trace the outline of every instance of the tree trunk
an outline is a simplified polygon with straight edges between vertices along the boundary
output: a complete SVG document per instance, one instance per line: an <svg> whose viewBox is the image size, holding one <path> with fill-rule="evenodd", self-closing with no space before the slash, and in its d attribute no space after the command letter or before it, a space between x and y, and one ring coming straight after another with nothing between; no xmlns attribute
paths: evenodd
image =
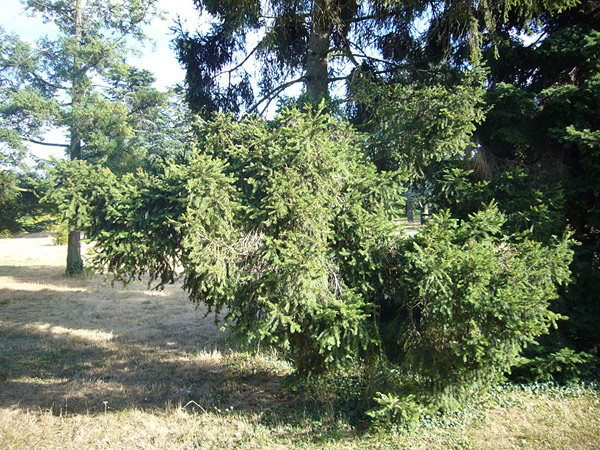
<svg viewBox="0 0 600 450"><path fill-rule="evenodd" d="M330 0L313 0L313 5L311 31L309 37L305 77L306 77L305 85L308 96L313 102L319 102L323 99L328 97L328 66L330 37L333 29L332 11L331 9Z"/></svg>
<svg viewBox="0 0 600 450"><path fill-rule="evenodd" d="M82 64L80 55L83 33L82 27L84 0L76 0L75 23L74 35L76 43L73 58L73 63L71 75L71 103L73 109L79 107L82 103L85 92L85 70ZM81 135L78 124L72 121L70 125L70 142L69 151L71 160L81 159Z"/></svg>
<svg viewBox="0 0 600 450"><path fill-rule="evenodd" d="M406 201L406 210L407 222L411 223L414 222L413 207L412 199L408 198Z"/></svg>
<svg viewBox="0 0 600 450"><path fill-rule="evenodd" d="M427 203L423 202L421 206L421 218L420 220L421 224L425 224L429 216L429 212L428 205Z"/></svg>
<svg viewBox="0 0 600 450"><path fill-rule="evenodd" d="M73 60L71 97L73 109L82 103L85 90L84 79L85 74L83 72L79 52L83 34L82 25L82 19L84 0L76 0L75 17L75 37L77 43ZM83 260L81 256L80 235L80 231L69 231L68 242L66 272L69 275L75 275L83 272ZM77 124L71 122L70 127L70 138L69 155L71 160L81 159L81 135Z"/></svg>
<svg viewBox="0 0 600 450"><path fill-rule="evenodd" d="M81 273L83 270L83 261L81 256L80 239L80 231L70 231L68 238L67 261L66 274L72 276Z"/></svg>

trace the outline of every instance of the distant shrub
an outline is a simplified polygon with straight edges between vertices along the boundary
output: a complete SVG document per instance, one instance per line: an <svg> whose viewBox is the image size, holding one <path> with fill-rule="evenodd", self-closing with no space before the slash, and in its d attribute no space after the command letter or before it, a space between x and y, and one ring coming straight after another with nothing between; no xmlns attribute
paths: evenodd
<svg viewBox="0 0 600 450"><path fill-rule="evenodd" d="M61 222L56 222L48 229L54 234L52 239L53 245L59 246L67 244L69 232L68 227L65 223Z"/></svg>

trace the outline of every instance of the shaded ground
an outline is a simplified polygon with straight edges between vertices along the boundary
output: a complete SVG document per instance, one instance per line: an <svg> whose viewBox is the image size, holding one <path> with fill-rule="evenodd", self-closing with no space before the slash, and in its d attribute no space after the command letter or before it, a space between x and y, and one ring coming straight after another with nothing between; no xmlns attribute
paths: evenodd
<svg viewBox="0 0 600 450"><path fill-rule="evenodd" d="M191 304L179 286L167 286L164 291L148 291L144 282L135 283L124 291L120 285L113 288L98 275L71 279L63 275L62 248L51 246L50 238L1 240L0 247L3 263L0 270L0 407L16 407L78 413L90 413L128 408L163 409L169 405L184 404L192 400L199 404L207 398L214 403L223 384L236 375L231 373L227 337L214 323L214 316L204 317L206 311ZM279 377L272 374L240 389L253 393L242 403L249 408L266 396L270 399L284 394L278 386ZM229 389L226 396L233 397L234 392Z"/></svg>

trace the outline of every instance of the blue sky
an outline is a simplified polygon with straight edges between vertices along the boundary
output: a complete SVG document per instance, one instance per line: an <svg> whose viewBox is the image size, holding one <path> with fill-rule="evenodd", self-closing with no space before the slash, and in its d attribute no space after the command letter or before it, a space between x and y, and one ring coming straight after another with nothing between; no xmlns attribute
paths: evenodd
<svg viewBox="0 0 600 450"><path fill-rule="evenodd" d="M145 30L148 36L152 38L154 44L148 43L144 46L142 57L131 58L130 63L137 67L146 69L152 72L156 78L155 88L163 89L183 81L184 71L179 65L170 46L172 35L169 29L176 18L180 16L187 29L193 30L200 26L200 19L197 12L193 6L193 0L158 0L159 8L165 12L166 20L155 19ZM2 0L0 8L0 23L6 31L17 33L22 39L33 41L40 37L54 34L54 26L50 24L44 24L41 19L29 15L24 12L23 6L19 0ZM51 156L62 157L62 150L50 147L32 146L32 150L36 156L44 158ZM52 130L46 136L46 140L50 142L63 141L60 131Z"/></svg>
<svg viewBox="0 0 600 450"><path fill-rule="evenodd" d="M154 45L147 43L144 48L143 56L139 58L132 58L131 63L138 67L147 69L154 73L157 79L156 87L161 89L182 81L184 73L177 62L173 52L169 46L172 35L169 28L179 14L188 29L195 29L199 24L198 14L194 8L192 0L159 0L158 5L166 14L167 20L154 19L150 26L146 28L146 32L154 41ZM54 29L53 24L45 24L38 17L32 17L25 13L23 6L19 0L3 0L0 9L0 24L8 31L17 33L22 38L32 41L39 37L53 33Z"/></svg>

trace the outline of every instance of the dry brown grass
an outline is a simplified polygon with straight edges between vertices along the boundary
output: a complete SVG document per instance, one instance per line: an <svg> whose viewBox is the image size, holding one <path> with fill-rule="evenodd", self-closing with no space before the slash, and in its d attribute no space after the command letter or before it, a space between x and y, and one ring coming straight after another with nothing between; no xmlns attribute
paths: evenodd
<svg viewBox="0 0 600 450"><path fill-rule="evenodd" d="M590 397L582 398L561 398L537 396L530 393L511 393L515 405L508 407L496 407L486 412L486 420L469 431L472 440L480 443L478 449L522 449L586 450L600 447L600 406L597 398Z"/></svg>
<svg viewBox="0 0 600 450"><path fill-rule="evenodd" d="M51 246L50 238L0 240L0 252L3 262L0 268L0 333L2 340L0 406L65 410L75 413L103 411L106 401L111 408L161 406L166 400L175 401L189 392L196 394L207 387L217 364L209 352L218 348L220 336L218 328L189 302L179 286L169 286L163 292L148 291L142 283L133 284L128 290L113 288L100 277L67 278L63 271L65 248Z"/></svg>
<svg viewBox="0 0 600 450"><path fill-rule="evenodd" d="M553 394L549 395L535 395L527 392L517 390L512 392L506 392L497 397L498 403L481 411L474 416L465 418L463 427L439 428L429 429L420 434L419 439L414 439L401 448L418 450L439 449L458 449L471 448L481 450L505 450L512 449L535 450L585 450L600 449L600 404L597 395L585 395L572 397Z"/></svg>
<svg viewBox="0 0 600 450"><path fill-rule="evenodd" d="M347 448L550 448L567 449L600 448L600 410L597 397L591 394L573 398L541 398L523 393L513 393L510 407L496 407L458 428L436 428L408 433L358 433L335 413L313 414L304 400L287 392L279 383L290 368L271 355L242 353L229 349L229 341L202 309L195 309L179 286L169 286L163 292L148 291L143 283L133 283L127 291L104 283L102 277L67 278L64 274L65 248L53 246L48 238L0 240L0 448L96 448L100 449L133 448L177 449L182 448Z"/></svg>

